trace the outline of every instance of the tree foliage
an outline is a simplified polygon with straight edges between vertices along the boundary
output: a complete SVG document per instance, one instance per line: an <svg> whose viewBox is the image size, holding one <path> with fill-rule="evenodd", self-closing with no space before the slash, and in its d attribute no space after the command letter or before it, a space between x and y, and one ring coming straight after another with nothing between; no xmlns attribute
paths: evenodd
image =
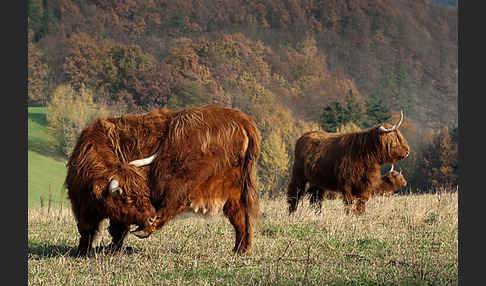
<svg viewBox="0 0 486 286"><path fill-rule="evenodd" d="M414 139L424 135L420 129L437 129L457 121L457 14L453 8L433 5L426 1L413 2L372 0L330 1L215 1L153 1L141 0L117 1L29 0L28 13L29 26L32 31L29 43L29 104L51 104L48 97L60 93L57 88L71 86L76 97L90 89L94 102L129 112L139 112L161 107L180 108L211 103L240 109L254 118L262 134L265 150L259 162L259 176L266 178L265 189L271 191L283 185L288 176L282 167L286 157L292 162L294 142L306 130L318 128L334 131L350 128L364 128L387 121L401 109L405 110L406 118L422 126L407 133L417 151L425 143ZM419 177L418 172L410 172L421 160L421 153L413 153L408 160L407 175ZM276 182L267 178L277 173L282 175ZM402 127L414 125L406 121Z"/></svg>
<svg viewBox="0 0 486 286"><path fill-rule="evenodd" d="M386 122L392 116L389 110L386 106L383 100L383 97L378 94L380 93L375 92L368 97L365 102L366 109L367 121L365 121L365 127L367 128L375 125L381 123Z"/></svg>
<svg viewBox="0 0 486 286"><path fill-rule="evenodd" d="M424 185L447 186L447 187L459 184L458 183L459 168L458 163L458 145L457 138L454 133L456 129L450 129L447 126L435 131L431 135L430 142L424 147L423 156L419 169L424 173Z"/></svg>
<svg viewBox="0 0 486 286"><path fill-rule="evenodd" d="M49 33L52 26L56 24L57 20L52 11L46 4L46 0L42 0L42 7L38 0L28 0L28 29L31 29L33 32L33 43L38 41Z"/></svg>
<svg viewBox="0 0 486 286"><path fill-rule="evenodd" d="M78 90L68 85L62 85L57 88L52 95L47 107L47 119L49 126L50 133L56 138L56 148L67 157L69 156L81 131L94 119L101 117L106 117L111 114L108 108L101 104L95 102L95 97L93 91L83 86Z"/></svg>
<svg viewBox="0 0 486 286"><path fill-rule="evenodd" d="M33 42L33 31L29 29L28 34L28 102L31 104L41 104L45 105L47 101L46 96L46 91L48 76L48 67L43 58L44 54Z"/></svg>

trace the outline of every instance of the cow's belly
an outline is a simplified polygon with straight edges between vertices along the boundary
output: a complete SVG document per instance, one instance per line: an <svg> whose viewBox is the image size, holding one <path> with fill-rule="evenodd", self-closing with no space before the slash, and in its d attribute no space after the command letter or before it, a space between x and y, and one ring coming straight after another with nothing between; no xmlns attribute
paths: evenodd
<svg viewBox="0 0 486 286"><path fill-rule="evenodd" d="M226 201L221 199L201 199L196 201L192 201L190 205L186 208L184 212L175 217L176 220L188 218L192 218L197 217L209 219L216 216L223 214L223 208Z"/></svg>
<svg viewBox="0 0 486 286"><path fill-rule="evenodd" d="M205 217L207 218L222 214L225 203L229 200L240 200L240 188L238 185L234 185L234 179L230 172L227 178L223 176L216 176L212 177L207 181L191 191L188 197L189 202L185 210L181 215L184 217L196 215Z"/></svg>
<svg viewBox="0 0 486 286"><path fill-rule="evenodd" d="M225 204L226 200L225 200L217 198L213 199L201 199L192 201L190 205L186 210L186 212L203 215L209 216L213 216L221 213Z"/></svg>

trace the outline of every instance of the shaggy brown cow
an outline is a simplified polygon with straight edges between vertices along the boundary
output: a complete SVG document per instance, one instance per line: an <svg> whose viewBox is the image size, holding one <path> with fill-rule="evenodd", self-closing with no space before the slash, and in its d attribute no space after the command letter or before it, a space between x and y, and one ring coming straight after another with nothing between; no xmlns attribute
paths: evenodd
<svg viewBox="0 0 486 286"><path fill-rule="evenodd" d="M289 205L289 213L294 212L301 197L304 193L306 183L319 188L337 192L342 194L347 214L355 201L357 203L353 213L358 215L365 212L365 205L377 183L380 176L380 165L391 164L407 157L409 153L408 143L398 129L403 119L403 112L399 123L393 126L386 124L381 124L365 130L343 134L314 131L306 133L299 138L296 143L292 173L287 192L287 201Z"/></svg>
<svg viewBox="0 0 486 286"><path fill-rule="evenodd" d="M371 196L377 196L382 195L387 196L391 196L394 192L407 185L407 182L402 173L394 170L392 165L391 169L384 175L380 177L379 183L376 183L377 187L372 190ZM309 186L307 192L309 195L309 203L313 206L320 212L322 205L322 199L330 199L332 200L338 197L342 197L340 193L321 189L317 187L313 186Z"/></svg>
<svg viewBox="0 0 486 286"><path fill-rule="evenodd" d="M243 253L251 248L253 233L253 225L259 210L259 200L254 181L254 169L259 155L261 138L255 123L250 117L243 113L233 109L222 108L215 106L207 106L200 108L189 108L181 111L174 115L170 122L167 135L157 153L147 163L153 161L150 173L150 185L152 202L158 211L155 223L149 227L133 233L140 237L145 237L154 231L163 227L169 220L186 211L190 212L213 215L221 211L226 215L233 226L236 234L236 240L233 251Z"/></svg>
<svg viewBox="0 0 486 286"><path fill-rule="evenodd" d="M222 208L236 230L236 251L243 252L251 247L252 225L258 213L259 203L252 172L258 158L261 139L255 124L248 116L236 110L212 106L190 108L179 111L156 110L144 115L133 115L97 120L83 131L69 160L66 184L81 238L78 247L78 255L86 255L98 230L100 221L106 218L110 219L109 231L112 237L111 249L116 253L120 249L132 223L140 226L133 234L143 238L149 235L183 210L182 202L196 211L213 214ZM144 166L154 162L151 166Z"/></svg>
<svg viewBox="0 0 486 286"><path fill-rule="evenodd" d="M131 224L146 226L155 215L155 209L151 203L147 175L148 167L138 167L139 161L132 160L149 156L155 152L159 146L167 131L168 122L173 113L163 109L143 115L126 115L116 118L98 119L85 128L80 135L67 164L67 176L65 182L78 230L81 235L77 251L78 255L86 255L91 249L93 239L98 232L100 222L106 218L110 218L109 232L112 237L111 250L116 253L120 249Z"/></svg>

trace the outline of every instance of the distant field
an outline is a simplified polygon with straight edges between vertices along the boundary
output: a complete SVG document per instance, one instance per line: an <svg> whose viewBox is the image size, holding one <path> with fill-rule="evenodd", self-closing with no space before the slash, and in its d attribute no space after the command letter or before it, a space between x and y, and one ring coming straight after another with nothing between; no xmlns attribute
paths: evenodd
<svg viewBox="0 0 486 286"><path fill-rule="evenodd" d="M47 131L46 108L40 107L29 107L28 110L28 208L40 206L40 197L43 196L47 200L50 187L53 204L58 204L62 199L65 206L67 202L65 192L62 188L66 173L65 163L59 159L54 159L59 157L52 145L54 139L49 135Z"/></svg>
<svg viewBox="0 0 486 286"><path fill-rule="evenodd" d="M284 199L262 201L262 220L255 234L254 249L248 254L243 256L233 255L231 251L234 241L234 231L227 219L219 216L209 220L194 218L174 220L149 238L141 240L131 235L127 237L125 245L132 247L131 251L126 250L116 257L110 257L99 251L92 257L86 259L73 257L79 238L74 220L69 210L52 210L48 216L45 209L28 209L28 285L253 285L458 285L458 216L457 193L398 196L388 198L373 198L367 204L367 213L362 217L348 216L344 214L342 201L324 201L322 214L316 215L305 202L292 217L287 215L287 206ZM104 222L97 246L99 250L108 244L110 239Z"/></svg>

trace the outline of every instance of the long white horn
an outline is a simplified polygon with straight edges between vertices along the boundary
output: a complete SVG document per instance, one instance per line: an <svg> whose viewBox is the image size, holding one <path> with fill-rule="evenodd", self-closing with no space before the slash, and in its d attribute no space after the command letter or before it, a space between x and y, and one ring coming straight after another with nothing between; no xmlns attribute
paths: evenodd
<svg viewBox="0 0 486 286"><path fill-rule="evenodd" d="M403 110L401 110L401 116L400 121L396 124L394 125L389 129L386 128L381 125L379 128L380 131L384 133L394 131L396 129L402 124L403 120Z"/></svg>
<svg viewBox="0 0 486 286"><path fill-rule="evenodd" d="M149 157L148 158L140 159L129 162L130 165L133 165L139 167L147 165L152 163L154 159L158 156L158 152L156 152L156 153Z"/></svg>
<svg viewBox="0 0 486 286"><path fill-rule="evenodd" d="M389 171L389 173L392 173L394 169L394 165L392 163L391 168Z"/></svg>
<svg viewBox="0 0 486 286"><path fill-rule="evenodd" d="M399 128L403 121L404 115L403 114L403 110L401 110L401 116L400 120L396 126L396 128Z"/></svg>

